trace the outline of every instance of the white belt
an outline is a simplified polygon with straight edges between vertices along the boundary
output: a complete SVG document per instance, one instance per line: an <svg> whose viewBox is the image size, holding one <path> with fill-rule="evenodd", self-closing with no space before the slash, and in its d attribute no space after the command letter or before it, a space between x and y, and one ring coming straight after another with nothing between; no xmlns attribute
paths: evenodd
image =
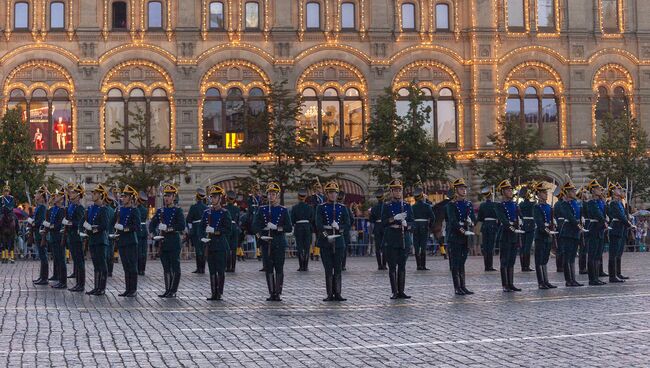
<svg viewBox="0 0 650 368"><path fill-rule="evenodd" d="M323 226L323 228L327 230L331 230L332 228L332 226Z"/></svg>
<svg viewBox="0 0 650 368"><path fill-rule="evenodd" d="M308 223L311 221L307 220L299 220L295 222L297 223L295 224Z"/></svg>
<svg viewBox="0 0 650 368"><path fill-rule="evenodd" d="M393 225L389 226L392 228L399 229L403 227L400 225Z"/></svg>
<svg viewBox="0 0 650 368"><path fill-rule="evenodd" d="M485 218L484 221L497 221L497 219L495 218Z"/></svg>
<svg viewBox="0 0 650 368"><path fill-rule="evenodd" d="M376 220L375 223L380 223L383 221L381 220Z"/></svg>
<svg viewBox="0 0 650 368"><path fill-rule="evenodd" d="M596 223L600 221L599 220L589 219L588 221L592 223Z"/></svg>
<svg viewBox="0 0 650 368"><path fill-rule="evenodd" d="M461 226L464 226L465 224L465 222L459 222L460 227Z"/></svg>
<svg viewBox="0 0 650 368"><path fill-rule="evenodd" d="M621 220L618 219L615 219L611 220L611 222L616 222Z"/></svg>
<svg viewBox="0 0 650 368"><path fill-rule="evenodd" d="M523 217L523 220L534 220L534 217Z"/></svg>
<svg viewBox="0 0 650 368"><path fill-rule="evenodd" d="M426 219L416 219L413 221L418 222L427 222L430 220Z"/></svg>
<svg viewBox="0 0 650 368"><path fill-rule="evenodd" d="M199 223L203 220L194 220L196 221L192 221L192 223Z"/></svg>
<svg viewBox="0 0 650 368"><path fill-rule="evenodd" d="M236 222L235 221L231 221L231 223L236 224Z"/></svg>
<svg viewBox="0 0 650 368"><path fill-rule="evenodd" d="M565 219L566 218L562 218L558 217L557 219L561 221L564 221Z"/></svg>
<svg viewBox="0 0 650 368"><path fill-rule="evenodd" d="M143 225L146 225L146 222L142 222L139 224Z"/></svg>

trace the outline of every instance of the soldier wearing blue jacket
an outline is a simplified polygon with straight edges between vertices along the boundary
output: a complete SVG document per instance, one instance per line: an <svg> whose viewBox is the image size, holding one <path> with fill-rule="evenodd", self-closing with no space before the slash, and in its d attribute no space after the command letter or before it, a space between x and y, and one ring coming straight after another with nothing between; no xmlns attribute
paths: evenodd
<svg viewBox="0 0 650 368"><path fill-rule="evenodd" d="M88 242L94 270L94 288L85 293L89 295L104 295L106 286L108 269L107 268L106 255L109 244L108 234L109 220L109 215L105 204L108 194L107 190L102 184L98 184L92 192L92 199L94 203L87 209L86 218L83 224L84 231L81 235L88 238Z"/></svg>
<svg viewBox="0 0 650 368"><path fill-rule="evenodd" d="M520 253L520 263L522 272L530 272L534 271L530 268L531 262L531 254L532 246L535 236L535 223L533 215L533 210L535 203L531 200L529 184L521 188L519 192L519 198L523 198L523 201L519 205L520 213L522 221L522 229L524 232L521 237L521 241L522 245Z"/></svg>
<svg viewBox="0 0 650 368"><path fill-rule="evenodd" d="M582 226L580 221L582 213L582 209L576 198L577 194L576 187L569 181L563 185L563 191L566 197L558 209L564 220L563 224L560 228L559 235L559 242L563 252L564 258L564 265L563 265L565 280L565 285L569 287L584 286L575 280L575 260L581 235L585 230Z"/></svg>
<svg viewBox="0 0 650 368"><path fill-rule="evenodd" d="M618 183L614 184L610 183L609 192L611 199L607 211L610 221L611 230L609 232L610 243L609 250L609 255L608 270L610 283L624 282L628 277L623 276L621 272L621 258L624 251L628 231L634 227L629 221L622 201L624 197L622 186Z"/></svg>
<svg viewBox="0 0 650 368"><path fill-rule="evenodd" d="M595 178L589 183L587 187L592 197L586 204L586 210L587 228L589 232L585 234L585 240L587 244L587 272L589 276L589 285L596 286L607 284L599 279L600 264L603 252L605 235L608 226L606 220L606 204L604 198L604 189Z"/></svg>
<svg viewBox="0 0 650 368"><path fill-rule="evenodd" d="M141 226L140 213L136 206L136 199L139 195L138 191L130 185L126 185L121 194L121 205L114 219L113 227L115 230L117 245L125 276L125 291L117 296L126 297L133 297L136 295L137 287L138 245L138 232Z"/></svg>
<svg viewBox="0 0 650 368"><path fill-rule="evenodd" d="M416 260L416 270L429 270L426 267L426 256L427 244L429 239L431 226L435 221L435 216L431 205L427 201L423 187L419 187L414 190L413 195L416 201L412 208L414 219L413 233L414 253Z"/></svg>
<svg viewBox="0 0 650 368"><path fill-rule="evenodd" d="M68 290L75 292L80 292L85 290L85 280L86 272L82 240L80 233L85 216L85 212L84 207L79 203L85 191L81 185L75 184L68 192L69 203L63 223L68 244L74 264L74 274L76 281L76 285Z"/></svg>
<svg viewBox="0 0 650 368"><path fill-rule="evenodd" d="M383 189L380 188L375 191L375 196L378 202L371 208L369 216L369 221L373 226L373 236L375 249L376 259L378 267L378 270L387 270L387 261L383 247L383 239L384 229L382 223L382 218L385 207L385 193Z"/></svg>
<svg viewBox="0 0 650 368"><path fill-rule="evenodd" d="M204 211L199 228L202 237L200 241L207 245L208 255L208 267L210 276L211 296L206 300L213 301L217 301L221 300L223 293L227 264L232 247L228 244L231 238L232 226L232 219L228 210L222 206L222 202L224 195L224 189L217 185L213 185L208 190L209 194L210 206Z"/></svg>
<svg viewBox="0 0 650 368"><path fill-rule="evenodd" d="M548 191L550 188L548 184L544 182L534 183L533 190L539 201L533 206L533 215L535 223L535 268L539 289L551 289L557 287L550 283L548 277L547 265L550 255L553 239L557 233L553 230L553 210L551 206L548 202Z"/></svg>
<svg viewBox="0 0 650 368"><path fill-rule="evenodd" d="M520 291L522 290L514 286L514 265L516 260L518 248L520 247L520 234L524 232L520 228L520 213L517 204L513 199L514 198L513 187L509 180L505 179L497 186L497 190L501 193L503 199L501 203L495 205L495 211L499 224L498 240L500 249L500 269L503 292Z"/></svg>
<svg viewBox="0 0 650 368"><path fill-rule="evenodd" d="M163 208L159 208L150 222L149 229L150 233L158 233L153 239L159 242L160 252L160 259L163 267L165 286L165 292L157 296L163 298L175 298L181 276L180 258L181 246L181 239L180 234L185 228L185 220L182 209L176 206L175 201L178 192L178 188L172 184L166 184L163 188Z"/></svg>
<svg viewBox="0 0 650 368"><path fill-rule="evenodd" d="M300 201L291 208L291 218L294 230L294 234L296 241L298 261L299 261L299 267L298 271L308 271L309 253L312 240L312 224L314 221L314 208L306 203L308 193L304 188L298 192L298 200Z"/></svg>
<svg viewBox="0 0 650 368"><path fill-rule="evenodd" d="M283 206L279 205L279 197L281 189L279 184L272 182L267 187L268 205L260 206L257 211L252 226L253 231L258 237L261 248L267 285L270 295L267 301L281 301L284 275L283 270L287 245L286 234L292 231L291 220L287 208Z"/></svg>
<svg viewBox="0 0 650 368"><path fill-rule="evenodd" d="M48 285L49 270L47 244L44 238L46 231L42 225L45 220L48 211L47 206L49 199L49 192L45 186L41 186L35 193L35 200L37 205L33 217L27 220L31 225L35 243L38 247L38 251L40 263L39 277L32 282L36 285Z"/></svg>
<svg viewBox="0 0 650 368"><path fill-rule="evenodd" d="M57 282L51 287L58 289L62 289L67 288L67 271L65 259L65 245L63 221L65 217L66 208L64 206L65 193L64 188L56 189L53 198L53 206L50 210L47 220L44 226L49 227L48 236L48 242L53 255L54 265L56 272Z"/></svg>
<svg viewBox="0 0 650 368"><path fill-rule="evenodd" d="M458 178L452 184L454 191L454 197L447 203L446 210L446 235L449 251L450 265L455 293L457 295L470 295L475 293L466 288L465 279L465 265L469 251L469 237L474 235L473 231L473 227L476 220L472 203L466 199L467 193L467 186L463 178Z"/></svg>
<svg viewBox="0 0 650 368"><path fill-rule="evenodd" d="M3 189L3 193L0 197L0 212L4 214L10 218L14 222L16 233L17 236L19 229L18 220L13 211L16 206L15 198L11 194L11 188L7 182ZM2 252L1 258L3 263L11 262L15 264L14 242L13 236L9 238L6 243L1 244Z"/></svg>
<svg viewBox="0 0 650 368"><path fill-rule="evenodd" d="M485 201L479 205L477 222L481 222L481 250L484 260L484 271L489 272L496 271L493 266L493 262L494 250L496 245L498 229L499 228L495 211L495 202L491 200L492 194L492 188L488 187L482 189L481 194Z"/></svg>
<svg viewBox="0 0 650 368"><path fill-rule="evenodd" d="M240 245L240 240L239 242L241 232L239 226L240 210L236 200L237 200L237 196L235 192L230 189L226 194L227 203L225 209L229 212L231 224L231 230L229 233L228 243L230 247L227 263L226 272L235 272L237 257L237 249Z"/></svg>
<svg viewBox="0 0 650 368"><path fill-rule="evenodd" d="M137 234L138 242L138 276L144 276L145 274L147 257L148 245L148 239L147 222L149 211L146 205L148 197L144 191L140 191L138 198L138 204L137 208L139 212L140 220L140 228Z"/></svg>
<svg viewBox="0 0 650 368"><path fill-rule="evenodd" d="M206 265L205 250L206 244L201 241L201 231L200 227L205 210L209 207L206 204L206 193L204 189L198 188L195 196L196 202L190 206L186 219L186 223L188 228L190 241L195 251L196 270L191 273L204 274L205 272L205 263Z"/></svg>

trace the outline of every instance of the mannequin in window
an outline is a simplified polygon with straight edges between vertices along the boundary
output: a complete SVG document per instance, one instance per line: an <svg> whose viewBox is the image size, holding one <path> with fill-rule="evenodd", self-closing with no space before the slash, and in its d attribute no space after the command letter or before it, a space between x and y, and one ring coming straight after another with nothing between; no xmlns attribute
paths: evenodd
<svg viewBox="0 0 650 368"><path fill-rule="evenodd" d="M44 149L44 146L43 135L39 128L37 128L35 133L34 136L33 143L34 141L34 149L39 151Z"/></svg>
<svg viewBox="0 0 650 368"><path fill-rule="evenodd" d="M67 145L66 141L67 133L67 126L63 121L63 117L59 117L54 127L54 131L56 135L56 140L57 146L59 150L65 150Z"/></svg>

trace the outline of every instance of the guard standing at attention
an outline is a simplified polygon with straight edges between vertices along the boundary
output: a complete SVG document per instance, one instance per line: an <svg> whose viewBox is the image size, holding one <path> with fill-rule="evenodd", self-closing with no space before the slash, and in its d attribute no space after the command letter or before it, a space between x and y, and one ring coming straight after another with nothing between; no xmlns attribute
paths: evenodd
<svg viewBox="0 0 650 368"><path fill-rule="evenodd" d="M85 191L81 185L75 184L69 191L68 197L70 202L67 208L66 215L63 221L65 228L65 232L73 261L74 265L74 274L76 281L76 285L68 290L75 292L80 292L85 290L85 280L86 272L82 240L80 233L85 216L84 207L79 203Z"/></svg>
<svg viewBox="0 0 650 368"><path fill-rule="evenodd" d="M304 189L298 190L298 200L300 201L291 208L291 220L293 225L296 242L299 267L298 271L308 271L309 253L312 240L312 223L314 220L314 208L306 203L308 192Z"/></svg>
<svg viewBox="0 0 650 368"><path fill-rule="evenodd" d="M606 221L606 204L604 200L604 189L595 178L586 186L592 197L584 206L588 218L587 228L590 232L586 233L587 253L587 271L589 278L589 285L596 286L607 284L600 280L599 276L606 232L608 225Z"/></svg>
<svg viewBox="0 0 650 368"><path fill-rule="evenodd" d="M475 293L466 288L465 279L465 265L469 251L469 237L475 235L473 231L473 227L476 220L472 203L466 199L467 193L467 186L463 178L458 178L451 184L455 192L454 197L448 203L446 209L446 235L449 251L450 265L455 292L456 295L470 295Z"/></svg>
<svg viewBox="0 0 650 368"><path fill-rule="evenodd" d="M383 240L384 229L382 223L382 218L385 207L385 194L384 189L380 188L375 191L375 196L378 202L371 208L369 216L369 221L373 226L373 235L376 259L377 260L378 270L387 270L387 260L384 253Z"/></svg>
<svg viewBox="0 0 650 368"><path fill-rule="evenodd" d="M136 207L136 200L139 195L138 190L127 184L121 193L121 205L118 212L115 217L113 227L116 233L116 238L119 254L123 267L125 279L125 291L117 296L126 297L132 297L136 296L137 286L138 238L137 234L141 226L140 212Z"/></svg>
<svg viewBox="0 0 650 368"><path fill-rule="evenodd" d="M237 196L235 192L230 190L226 193L227 201L225 208L230 213L231 229L229 236L228 243L230 247L230 251L228 257L228 261L226 269L226 272L235 272L237 257L237 250L239 246L239 241L241 232L239 226L240 210L237 204Z"/></svg>
<svg viewBox="0 0 650 368"><path fill-rule="evenodd" d="M85 294L99 296L105 294L107 278L107 268L106 255L109 244L108 232L109 220L109 214L105 204L108 194L107 190L102 184L98 184L92 192L92 199L94 203L88 208L83 226L85 230L84 236L88 238L89 248L93 264L94 272L94 288Z"/></svg>
<svg viewBox="0 0 650 368"><path fill-rule="evenodd" d="M486 187L481 190L481 195L485 200L479 205L477 222L481 222L481 250L484 260L484 271L489 272L497 270L493 268L493 257L497 239L498 225L495 210L495 204L492 199L492 188Z"/></svg>
<svg viewBox="0 0 650 368"><path fill-rule="evenodd" d="M498 239L500 250L500 267L502 286L504 292L521 291L521 289L514 286L514 266L517 255L517 251L520 246L520 242L519 235L524 232L520 228L520 217L518 205L513 199L514 195L512 186L509 180L505 179L496 187L502 196L502 202L495 206L497 218L500 224Z"/></svg>
<svg viewBox="0 0 650 368"><path fill-rule="evenodd" d="M556 286L550 283L548 278L547 265L549 258L552 245L553 239L558 233L553 230L553 210L548 202L548 190L550 189L547 183L543 182L539 182L534 185L533 189L538 198L538 202L533 209L533 215L536 227L535 234L535 268L539 289L547 289L556 288Z"/></svg>
<svg viewBox="0 0 650 368"><path fill-rule="evenodd" d="M624 282L628 277L623 276L621 272L621 258L624 251L628 230L635 227L628 220L622 200L624 197L622 186L618 183L614 184L610 183L609 191L611 199L607 211L610 221L611 230L609 232L610 243L609 248L609 255L608 270L610 283Z"/></svg>
<svg viewBox="0 0 650 368"><path fill-rule="evenodd" d="M229 211L221 206L224 195L224 189L217 185L212 185L208 190L210 198L210 206L204 212L199 226L202 237L200 241L207 245L208 249L208 267L210 276L211 296L206 300L213 301L217 301L221 300L224 288L226 267L232 247L228 243L232 229L232 221Z"/></svg>
<svg viewBox="0 0 650 368"><path fill-rule="evenodd" d="M565 280L565 285L569 287L584 286L575 280L575 260L578 247L580 241L581 233L586 231L582 226L580 222L582 210L576 198L577 192L576 188L573 183L569 181L563 185L563 191L566 197L559 208L560 214L564 219L564 223L560 228L559 237L559 241L564 257L564 265L563 265Z"/></svg>
<svg viewBox="0 0 650 368"><path fill-rule="evenodd" d="M520 255L520 263L522 272L530 272L534 271L530 268L531 260L531 253L533 241L535 237L535 222L533 216L533 210L535 203L531 199L531 193L528 185L524 185L519 192L519 197L524 199L519 205L520 213L522 221L522 229L525 233L521 235L522 241L521 240L522 245Z"/></svg>
<svg viewBox="0 0 650 368"><path fill-rule="evenodd" d="M138 241L138 276L144 276L145 274L148 246L148 233L146 223L149 214L148 212L148 208L146 205L148 198L144 191L140 191L138 197L138 204L137 208L139 212L140 220L140 228L137 235Z"/></svg>
<svg viewBox="0 0 650 368"><path fill-rule="evenodd" d="M553 208L553 211L555 218L557 230L561 229L564 223L565 219L561 213L560 208L564 199L565 195L560 185L558 190L554 193L558 199ZM564 272L564 260L563 251L560 243L558 237L556 237L556 246L557 244L556 253L556 272Z"/></svg>
<svg viewBox="0 0 650 368"><path fill-rule="evenodd" d="M49 199L49 192L43 184L35 193L36 208L34 212L34 217L27 220L31 225L35 243L38 247L38 252L40 263L39 278L38 278L32 282L36 285L47 285L48 281L49 273L48 254L46 238L46 230L43 226L48 210L47 206Z"/></svg>
<svg viewBox="0 0 650 368"><path fill-rule="evenodd" d="M431 205L427 203L424 190L420 187L414 189L413 195L416 201L412 208L414 218L413 233L414 252L416 260L416 270L429 270L426 267L426 255L427 245L430 235L431 226L435 221L435 216Z"/></svg>
<svg viewBox="0 0 650 368"><path fill-rule="evenodd" d="M205 272L205 265L206 261L205 254L205 243L201 242L201 229L200 227L204 213L208 206L206 204L206 193L204 189L198 188L195 196L196 202L190 206L186 219L186 223L189 230L190 241L195 250L196 270L191 273L204 274Z"/></svg>
<svg viewBox="0 0 650 368"><path fill-rule="evenodd" d="M354 216L349 206L344 203L346 195L344 191L339 190L337 198L337 202L341 205L345 207L346 211L348 212L348 216L349 220L347 225L341 229L342 233L345 243L345 253L343 254L342 265L342 271L346 271L346 266L348 253L352 251L351 248L351 236L350 234L354 217Z"/></svg>
<svg viewBox="0 0 650 368"><path fill-rule="evenodd" d="M51 287L58 289L62 289L67 288L67 270L65 256L65 238L63 222L66 210L64 206L64 199L65 195L64 188L60 188L55 191L53 199L54 205L50 210L46 226L49 227L48 241L53 254L54 267L57 272L57 282Z"/></svg>

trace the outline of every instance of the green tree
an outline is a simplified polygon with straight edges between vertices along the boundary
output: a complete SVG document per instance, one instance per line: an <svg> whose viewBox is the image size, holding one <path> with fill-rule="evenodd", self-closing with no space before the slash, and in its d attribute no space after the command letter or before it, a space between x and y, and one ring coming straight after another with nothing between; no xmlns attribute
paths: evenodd
<svg viewBox="0 0 650 368"><path fill-rule="evenodd" d="M592 177L596 178L604 185L607 181L618 182L625 186L627 180L632 183L633 192L628 194L633 198L640 198L646 202L650 197L650 161L647 156L648 142L648 134L640 125L638 120L626 115L620 118L616 119L609 116L602 120L600 126L602 132L597 145L593 146L586 155L587 165Z"/></svg>
<svg viewBox="0 0 650 368"><path fill-rule="evenodd" d="M387 184L393 177L395 169L397 150L397 131L401 121L396 109L396 95L390 88L386 88L382 94L378 96L373 110L373 114L371 123L368 127L365 139L365 146L368 154L372 156L368 163L361 168L370 173L371 176L376 178L377 182L382 185Z"/></svg>
<svg viewBox="0 0 650 368"><path fill-rule="evenodd" d="M26 202L27 198L26 191L33 193L45 180L45 174L47 166L47 160L38 157L34 152L32 139L30 135L28 125L21 120L22 111L13 109L6 112L0 123L0 164L0 178L2 178L2 187L7 180L12 188L12 193L18 202Z"/></svg>
<svg viewBox="0 0 650 368"><path fill-rule="evenodd" d="M150 187L157 187L162 182L172 181L187 173L187 160L184 152L174 152L170 153L167 147L152 143L155 139L154 133L149 133L150 117L139 108L134 112L129 112L130 119L128 124L116 123L116 127L111 130L110 134L112 143L124 144L125 137L128 137L128 149L120 149L118 160L111 166L112 175L108 179L108 183L118 183L121 187L128 184L139 190L145 190Z"/></svg>
<svg viewBox="0 0 650 368"><path fill-rule="evenodd" d="M519 119L511 119L503 118L498 121L497 131L487 136L494 146L494 151L478 153L476 157L471 160L470 166L483 180L482 185L496 185L504 179L508 179L515 185L532 179L540 174L540 162L534 155L543 147L539 137L534 131L524 127Z"/></svg>
<svg viewBox="0 0 650 368"><path fill-rule="evenodd" d="M250 138L242 144L242 155L253 159L253 163L249 167L250 176L260 183L263 191L266 183L273 181L278 182L282 189L281 202L284 203L284 191L294 191L306 186L316 178L319 173L326 172L332 162L332 158L325 152L315 150L311 144L313 140L312 133L296 123L300 115L302 106L302 97L286 87L287 81L273 83L267 87L269 92L265 97L266 108L259 110L254 114L250 114L251 108L244 105L244 125Z"/></svg>

